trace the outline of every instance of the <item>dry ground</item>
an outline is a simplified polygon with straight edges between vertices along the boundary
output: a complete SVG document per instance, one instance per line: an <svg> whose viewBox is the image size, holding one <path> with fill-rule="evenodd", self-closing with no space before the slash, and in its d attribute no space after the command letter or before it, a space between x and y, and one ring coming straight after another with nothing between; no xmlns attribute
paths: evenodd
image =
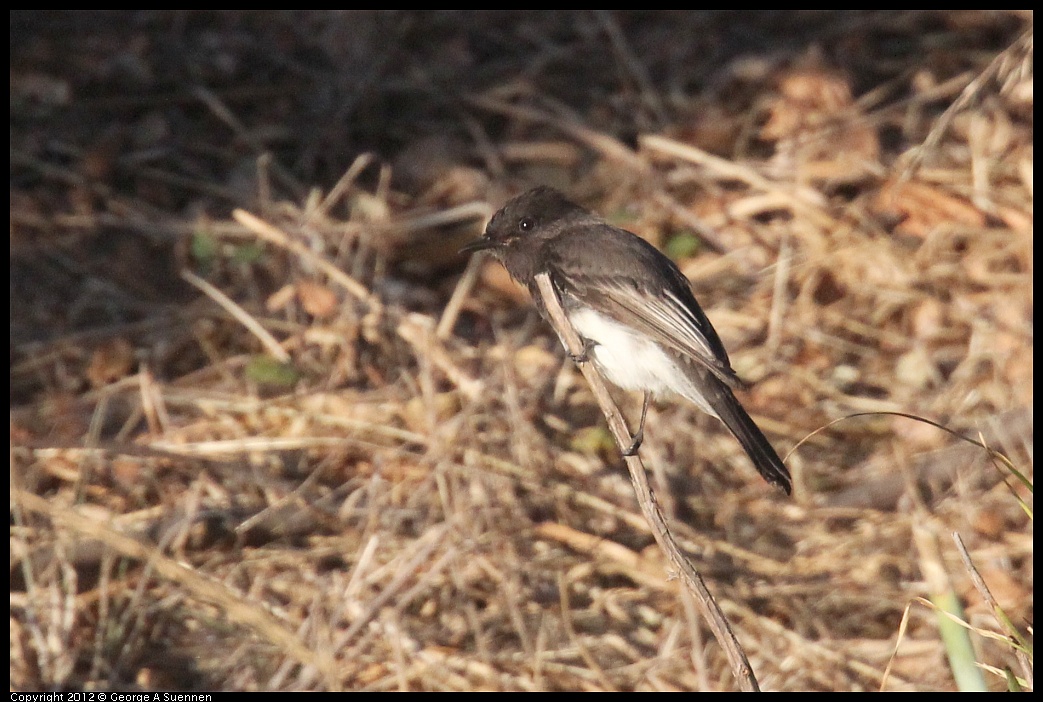
<svg viewBox="0 0 1043 702"><path fill-rule="evenodd" d="M467 266L455 252L507 196L537 183L552 184L662 247L680 263L751 389L742 399L783 454L825 423L857 412L900 411L932 419L1005 453L1032 478L1032 14L1007 12L424 13L11 12L11 689L24 690L410 689L441 690L734 689L723 654L656 549L588 389L528 303L496 266ZM765 689L955 689L937 614L916 598L957 598L974 627L1002 631L972 582L950 534L959 533L984 580L1019 632L1033 628L1033 548L1030 493L982 451L928 425L884 414L851 418L816 434L786 458L796 481L792 500L763 484L722 426L680 402L662 401L652 409L643 457L682 544L717 596ZM1002 669L1028 674L1006 641L971 635L988 686L1005 688Z"/></svg>

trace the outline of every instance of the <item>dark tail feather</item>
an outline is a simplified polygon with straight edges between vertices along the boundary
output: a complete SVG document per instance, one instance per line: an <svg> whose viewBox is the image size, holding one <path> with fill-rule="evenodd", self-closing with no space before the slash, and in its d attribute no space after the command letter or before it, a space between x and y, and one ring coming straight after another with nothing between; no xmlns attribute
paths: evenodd
<svg viewBox="0 0 1043 702"><path fill-rule="evenodd" d="M728 388L719 382L714 397L707 397L718 416L738 440L756 468L767 481L782 488L787 494L791 494L791 478L789 472L767 439Z"/></svg>

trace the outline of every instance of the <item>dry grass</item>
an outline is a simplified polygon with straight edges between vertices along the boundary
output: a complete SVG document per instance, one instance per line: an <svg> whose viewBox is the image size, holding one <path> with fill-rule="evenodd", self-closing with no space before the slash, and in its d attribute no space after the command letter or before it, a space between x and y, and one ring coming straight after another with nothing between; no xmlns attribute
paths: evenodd
<svg viewBox="0 0 1043 702"><path fill-rule="evenodd" d="M150 13L11 15L11 689L669 690L734 688L725 659L657 551L588 389L524 299L496 266L465 268L455 251L508 194L540 182L555 185L673 253L752 388L742 399L783 453L821 425L853 412L896 411L925 416L988 443L1032 478L1032 16L1005 12L587 14ZM937 615L915 598L955 598L974 627L1000 632L949 534L958 531L981 578L1021 633L1033 624L1033 526L1015 497L1032 497L977 450L928 425L890 416L854 417L817 434L786 459L796 478L792 501L765 487L722 427L682 403L662 402L652 410L642 455L683 546L710 583L765 689L878 690L890 661L887 689L954 689ZM1007 642L973 634L973 656L984 666L1026 674ZM985 672L990 688L1007 686L999 672Z"/></svg>

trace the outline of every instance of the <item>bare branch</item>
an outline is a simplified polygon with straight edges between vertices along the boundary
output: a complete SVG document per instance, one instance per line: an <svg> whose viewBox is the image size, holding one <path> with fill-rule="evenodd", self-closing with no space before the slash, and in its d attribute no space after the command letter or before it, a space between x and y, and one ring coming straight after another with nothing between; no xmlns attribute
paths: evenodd
<svg viewBox="0 0 1043 702"><path fill-rule="evenodd" d="M759 687L750 663L721 610L698 572L685 556L670 531L649 484L642 461L638 455L624 457L643 513L652 529L653 536L678 571L688 590L695 595L695 600L716 638L725 651L741 689L745 691L759 691ZM581 363L580 369L590 386L601 409L605 416L616 443L622 453L632 444L632 438L622 415L608 391L604 381L591 363ZM566 317L548 274L542 272L536 276L537 285L553 327L571 355L578 357L583 354L584 348L579 336Z"/></svg>

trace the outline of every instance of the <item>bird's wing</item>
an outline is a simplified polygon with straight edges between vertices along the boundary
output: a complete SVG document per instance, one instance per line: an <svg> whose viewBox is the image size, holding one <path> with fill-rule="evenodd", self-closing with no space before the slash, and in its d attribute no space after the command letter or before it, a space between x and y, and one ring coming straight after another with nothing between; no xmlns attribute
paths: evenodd
<svg viewBox="0 0 1043 702"><path fill-rule="evenodd" d="M587 229L582 238L567 238L554 244L571 249L568 256L547 255L547 263L556 286L563 294L562 301L567 308L569 298L610 316L646 334L678 354L704 366L730 387L742 387L743 383L732 369L724 345L700 307L686 279L677 266L650 244L629 233L606 224L596 229ZM627 268L635 266L652 276L665 276L664 286L654 290L634 277L620 273ZM597 252L595 256L576 256L576 246ZM630 237L641 243L634 247Z"/></svg>
<svg viewBox="0 0 1043 702"><path fill-rule="evenodd" d="M584 276L576 271L556 275L552 267L552 276L563 293L566 306L569 298L590 307L648 335L658 343L704 366L729 387L741 387L742 383L731 367L725 350L717 334L691 294L677 291L671 286L655 294L631 279L615 276Z"/></svg>

